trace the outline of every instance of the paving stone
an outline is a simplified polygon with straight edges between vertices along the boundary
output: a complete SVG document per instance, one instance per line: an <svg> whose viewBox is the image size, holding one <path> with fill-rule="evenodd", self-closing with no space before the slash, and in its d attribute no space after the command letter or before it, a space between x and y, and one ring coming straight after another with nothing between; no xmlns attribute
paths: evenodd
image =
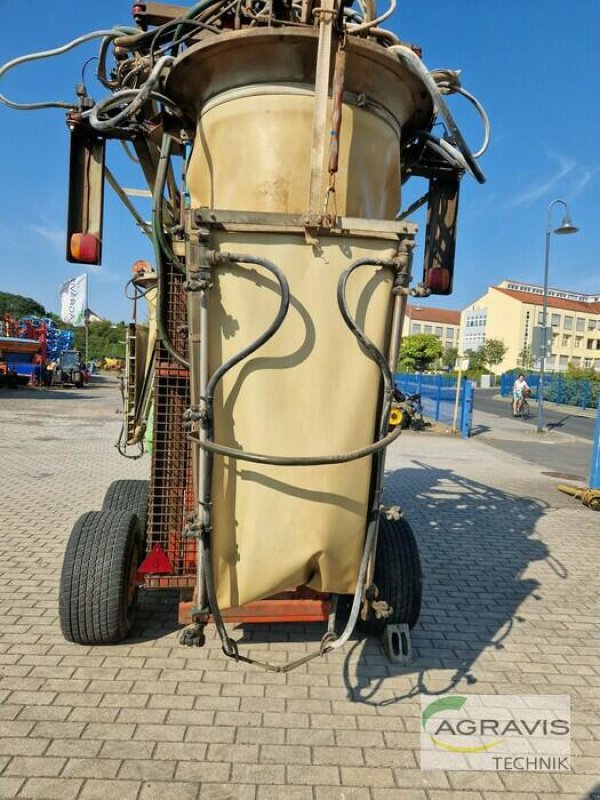
<svg viewBox="0 0 600 800"><path fill-rule="evenodd" d="M66 762L65 758L42 756L26 756L20 757L14 757L4 771L3 775L10 776L35 777L51 777L58 776Z"/></svg>
<svg viewBox="0 0 600 800"><path fill-rule="evenodd" d="M0 798L8 800L11 800L16 797L20 789L25 782L25 778L7 777L0 777Z"/></svg>
<svg viewBox="0 0 600 800"><path fill-rule="evenodd" d="M29 778L26 781L20 793L22 797L37 800L75 800L83 784L83 780L64 778Z"/></svg>
<svg viewBox="0 0 600 800"><path fill-rule="evenodd" d="M97 758L70 758L65 767L62 773L62 777L91 778L115 778L119 770L121 763L118 759Z"/></svg>
<svg viewBox="0 0 600 800"><path fill-rule="evenodd" d="M107 800L107 798L114 797L120 800L136 800L142 783L138 781L89 779L86 783L78 800Z"/></svg>
<svg viewBox="0 0 600 800"><path fill-rule="evenodd" d="M164 800L169 797L169 800L196 800L199 796L199 786L195 783L171 782L163 782L154 781L143 783L141 789L138 800Z"/></svg>
<svg viewBox="0 0 600 800"><path fill-rule="evenodd" d="M159 781L173 779L178 761L154 760L133 759L121 762L118 774L119 779L127 779L147 781L151 781L155 780Z"/></svg>

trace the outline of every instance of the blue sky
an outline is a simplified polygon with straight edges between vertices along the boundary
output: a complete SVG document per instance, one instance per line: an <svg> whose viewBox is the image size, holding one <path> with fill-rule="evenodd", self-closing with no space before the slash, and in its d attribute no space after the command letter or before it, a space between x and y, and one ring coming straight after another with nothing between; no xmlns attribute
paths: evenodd
<svg viewBox="0 0 600 800"><path fill-rule="evenodd" d="M600 222L599 217L600 157L597 148L600 119L597 103L599 0L507 0L500 2L401 0L388 27L405 40L421 45L428 68L461 68L463 85L484 103L492 123L492 144L480 162L489 181L481 187L468 177L463 180L454 295L429 301L442 307L461 308L482 294L487 286L508 277L537 283L542 281L546 210L551 200L560 196L569 202L574 222L582 231L573 237L552 237L551 285L588 292L600 292ZM53 311L58 309L58 285L80 270L64 261L68 142L62 111L16 112L0 106L1 183L0 200L0 289L33 296ZM30 4L33 23L25 21L21 2L0 0L0 60L4 61L27 52L55 47L82 33L120 23L130 24L130 0L104 0L101 4L66 0ZM152 258L148 243L107 186L106 193L104 264L90 270L90 306L98 313L114 320L127 319L131 310L122 290L136 258ZM0 83L0 92L16 100L71 99L83 62L97 51L93 43L61 57L16 69ZM142 180L113 141L108 150L108 164L126 186L142 188ZM478 148L481 128L465 101L455 98L451 105L474 149ZM105 92L93 82L93 64L88 71L88 90L99 99ZM415 277L419 277L422 237L415 258ZM421 182L407 194L422 193ZM140 209L147 218L148 209L143 200ZM557 226L561 209L555 209Z"/></svg>

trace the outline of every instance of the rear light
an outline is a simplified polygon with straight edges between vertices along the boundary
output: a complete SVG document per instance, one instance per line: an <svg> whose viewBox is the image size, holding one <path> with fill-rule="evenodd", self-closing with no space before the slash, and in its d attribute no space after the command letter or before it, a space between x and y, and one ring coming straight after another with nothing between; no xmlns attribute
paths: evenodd
<svg viewBox="0 0 600 800"><path fill-rule="evenodd" d="M98 264L100 245L99 239L96 235L88 233L73 233L70 238L69 249L70 261L78 263Z"/></svg>
<svg viewBox="0 0 600 800"><path fill-rule="evenodd" d="M426 272L425 279L425 284L432 294L445 294L449 293L451 282L451 274L449 269L441 267L432 267Z"/></svg>

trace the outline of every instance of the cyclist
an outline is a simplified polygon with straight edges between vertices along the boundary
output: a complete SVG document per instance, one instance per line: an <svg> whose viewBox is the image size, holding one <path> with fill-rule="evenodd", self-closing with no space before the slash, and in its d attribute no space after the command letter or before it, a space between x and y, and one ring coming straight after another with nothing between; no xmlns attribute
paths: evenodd
<svg viewBox="0 0 600 800"><path fill-rule="evenodd" d="M513 415L518 416L521 410L524 398L530 390L530 388L527 383L523 374L520 374L515 381L513 385Z"/></svg>

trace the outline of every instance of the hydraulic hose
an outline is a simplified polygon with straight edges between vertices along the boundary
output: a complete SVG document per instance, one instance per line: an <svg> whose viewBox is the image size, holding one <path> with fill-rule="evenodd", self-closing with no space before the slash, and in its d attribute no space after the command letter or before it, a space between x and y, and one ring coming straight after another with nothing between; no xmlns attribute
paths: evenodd
<svg viewBox="0 0 600 800"><path fill-rule="evenodd" d="M265 331L258 337L234 356L222 364L212 375L207 386L207 403L212 403L216 386L223 376L237 364L259 349L262 345L269 341L281 326L288 312L290 300L289 284L283 272L274 264L266 259L243 254L222 252L216 254L217 263L230 262L254 264L263 267L272 273L278 281L281 293L280 306L274 319Z"/></svg>
<svg viewBox="0 0 600 800"><path fill-rule="evenodd" d="M395 9L397 4L396 0L390 0L390 4L387 10L382 14L380 16L368 21L361 23L354 27L347 26L347 32L353 35L370 29L377 26L392 15Z"/></svg>
<svg viewBox="0 0 600 800"><path fill-rule="evenodd" d="M194 441L203 449L215 454L253 463L281 466L321 466L345 463L367 457L391 445L401 433L401 428L397 427L389 434L380 436L377 441L367 446L345 453L329 455L294 457L267 455L244 451L222 445L210 440L202 442L193 434ZM370 358L376 362L381 370L384 382L384 402L392 397L393 377L385 357L353 320L348 308L345 293L347 280L354 270L367 265L394 268L395 264L392 260L382 259L360 259L352 264L339 278L337 292L337 300L343 319L354 335L366 350ZM226 372L257 349L270 338L280 325L279 319L283 308L283 303L279 314L266 332L253 343L220 367L214 374L209 382L207 393L208 398L212 399L216 385ZM234 254L220 254L218 259L255 263L266 266L265 260ZM271 264L268 268L274 272L277 268Z"/></svg>
<svg viewBox="0 0 600 800"><path fill-rule="evenodd" d="M159 236L159 228L162 224L160 210L162 206L164 188L166 183L172 146L171 136L165 135L162 142L154 187L152 202L152 234L158 277L157 287L158 291L157 312L156 318L159 337L163 345L171 357L187 369L190 364L175 348L169 337L165 320L168 297L168 291L166 271Z"/></svg>
<svg viewBox="0 0 600 800"><path fill-rule="evenodd" d="M465 97L475 108L479 114L484 127L484 136L482 144L478 150L472 154L475 159L480 158L487 150L489 145L491 128L489 118L483 106L477 98L461 86L449 85L441 82L437 84L442 88L447 88L453 93L457 93Z"/></svg>
<svg viewBox="0 0 600 800"><path fill-rule="evenodd" d="M330 617L327 631L321 641L319 649L287 664L272 664L258 661L240 654L236 642L228 636L215 593L210 556L210 545L206 530L203 533L203 555L207 592L210 606L222 644L224 653L237 660L261 666L270 671L285 673L311 660L343 646L351 636L356 624L362 602L364 585L367 577L369 565L376 544L379 518L379 507L384 463L382 446L383 439L376 443L378 452L375 465L376 473L375 490L369 516L365 541L358 572L355 591L349 617L342 633L336 639L333 629L333 623ZM366 349L368 356L377 363L381 370L384 382L384 400L379 425L379 436L387 425L394 377L384 355L374 344L353 318L348 308L345 291L348 279L353 272L360 267L369 265L395 268L396 264L393 260L375 259L360 259L350 265L340 277L337 289L337 299L339 308L346 324L362 346ZM398 425L392 441L400 434L401 429ZM297 464L302 463L299 459L289 459Z"/></svg>
<svg viewBox="0 0 600 800"><path fill-rule="evenodd" d="M419 57L408 47L404 45L393 45L387 50L396 53L408 69L422 81L427 89L433 101L435 109L442 117L447 127L449 135L456 141L457 147L465 160L468 171L480 183L484 183L487 179L477 163L474 156L461 133L446 103L438 85Z"/></svg>
<svg viewBox="0 0 600 800"><path fill-rule="evenodd" d="M97 30L81 36L57 48L21 56L6 63L0 69L0 81L8 71L21 64L60 55L88 41L99 38L114 39L122 34L123 28L116 28L111 30ZM9 100L0 94L0 103L16 110L30 111L51 108L73 109L75 104L71 102L51 101L31 103L21 103Z"/></svg>
<svg viewBox="0 0 600 800"><path fill-rule="evenodd" d="M115 116L105 120L100 120L97 115L102 108L102 103L96 105L82 116L89 116L89 121L94 130L105 131L117 127L122 123L130 119L136 112L140 110L149 98L159 80L162 70L173 63L174 58L170 56L162 56L156 63L142 88L137 90L123 90L128 93L135 91L135 96L128 106ZM119 92L107 99L109 105L123 98L124 92Z"/></svg>

